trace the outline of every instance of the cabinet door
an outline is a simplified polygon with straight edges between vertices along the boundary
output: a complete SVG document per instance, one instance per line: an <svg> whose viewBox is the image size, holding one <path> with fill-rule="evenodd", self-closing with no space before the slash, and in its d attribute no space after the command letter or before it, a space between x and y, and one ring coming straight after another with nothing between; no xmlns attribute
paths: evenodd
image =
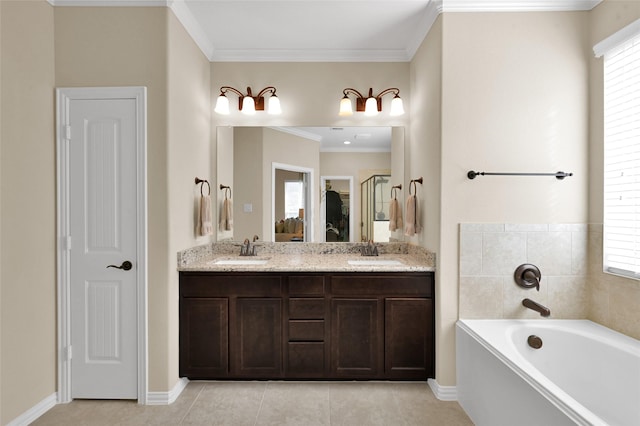
<svg viewBox="0 0 640 426"><path fill-rule="evenodd" d="M408 378L425 379L433 376L433 312L432 299L394 298L387 298L385 302L385 376L389 378Z"/></svg>
<svg viewBox="0 0 640 426"><path fill-rule="evenodd" d="M383 328L381 302L376 299L332 299L331 304L331 366L332 376L336 378L355 378L362 377L373 378L379 375L382 371L383 337L382 332Z"/></svg>
<svg viewBox="0 0 640 426"><path fill-rule="evenodd" d="M282 375L282 353L283 349L282 332L283 323L282 316L282 300L278 298L238 298L236 302L235 318L231 318L235 328L232 344L233 363L232 367L233 375L241 377L265 377L274 378Z"/></svg>
<svg viewBox="0 0 640 426"><path fill-rule="evenodd" d="M228 355L229 351L228 344L228 298L186 298L181 300L180 309L180 376L192 378L203 378L226 377L229 371Z"/></svg>

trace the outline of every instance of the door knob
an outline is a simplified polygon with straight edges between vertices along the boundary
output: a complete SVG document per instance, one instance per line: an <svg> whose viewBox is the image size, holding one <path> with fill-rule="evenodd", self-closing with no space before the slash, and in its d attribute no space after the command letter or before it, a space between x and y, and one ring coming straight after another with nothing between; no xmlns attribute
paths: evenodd
<svg viewBox="0 0 640 426"><path fill-rule="evenodd" d="M133 266L131 262L129 261L124 261L120 266L112 265L108 265L107 268L114 268L123 270L127 271L131 269L132 269Z"/></svg>

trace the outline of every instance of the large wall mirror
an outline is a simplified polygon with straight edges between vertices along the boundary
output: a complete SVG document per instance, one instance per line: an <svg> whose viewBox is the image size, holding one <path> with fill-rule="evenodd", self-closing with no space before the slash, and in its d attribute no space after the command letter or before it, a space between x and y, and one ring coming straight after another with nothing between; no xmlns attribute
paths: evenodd
<svg viewBox="0 0 640 426"><path fill-rule="evenodd" d="M284 242L297 241L317 242L402 241L402 231L388 232L388 212L381 211L380 194L390 197L392 186L405 183L404 168L404 127L217 127L217 182L232 188L233 227L229 230L218 228L217 241L242 240L257 235L264 241ZM368 187L365 183L373 176L385 176L375 188L374 194L367 194ZM217 208L219 212L225 197L225 191L217 191ZM372 209L379 214L366 214Z"/></svg>

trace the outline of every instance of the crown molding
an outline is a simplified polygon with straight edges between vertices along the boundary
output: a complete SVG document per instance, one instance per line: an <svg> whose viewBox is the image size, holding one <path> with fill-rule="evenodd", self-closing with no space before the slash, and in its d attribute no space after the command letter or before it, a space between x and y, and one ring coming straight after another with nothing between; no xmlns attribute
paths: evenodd
<svg viewBox="0 0 640 426"><path fill-rule="evenodd" d="M444 0L442 11L446 13L449 12L532 12L573 11L587 11L592 9L603 1L601 0Z"/></svg>
<svg viewBox="0 0 640 426"><path fill-rule="evenodd" d="M168 7L172 10L174 14L197 45L211 63L215 50L213 45L193 14L184 1L175 1L171 0Z"/></svg>
<svg viewBox="0 0 640 426"><path fill-rule="evenodd" d="M54 6L59 6L64 7L68 6L79 7L158 7L169 7L171 3L174 3L174 0L47 0L47 2Z"/></svg>
<svg viewBox="0 0 640 426"><path fill-rule="evenodd" d="M231 50L233 49L214 49L209 59L211 62L407 62L411 60L406 49L390 49L382 50L360 49L243 49Z"/></svg>
<svg viewBox="0 0 640 426"><path fill-rule="evenodd" d="M295 127L291 127L271 126L270 129L286 133L306 139L312 140L317 142L321 142L322 137L316 134L309 132L305 131Z"/></svg>
<svg viewBox="0 0 640 426"><path fill-rule="evenodd" d="M460 12L526 12L559 11L589 11L604 0L430 0L426 6L426 10L406 49L316 49L216 49L207 36L201 25L183 0L46 0L53 6L108 6L119 7L126 6L169 7L210 62L410 62L413 57L441 13Z"/></svg>
<svg viewBox="0 0 640 426"><path fill-rule="evenodd" d="M413 57L421 45L440 14L443 12L443 0L432 0L428 3L426 12L423 16L414 34L407 47L407 60L410 61Z"/></svg>

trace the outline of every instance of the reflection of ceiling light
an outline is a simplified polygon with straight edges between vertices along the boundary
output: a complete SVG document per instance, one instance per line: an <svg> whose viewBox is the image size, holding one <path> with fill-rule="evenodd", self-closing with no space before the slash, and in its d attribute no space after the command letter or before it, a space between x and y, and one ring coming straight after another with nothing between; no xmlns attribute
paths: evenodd
<svg viewBox="0 0 640 426"><path fill-rule="evenodd" d="M343 143L346 145L348 145L352 143L348 140L345 140Z"/></svg>

